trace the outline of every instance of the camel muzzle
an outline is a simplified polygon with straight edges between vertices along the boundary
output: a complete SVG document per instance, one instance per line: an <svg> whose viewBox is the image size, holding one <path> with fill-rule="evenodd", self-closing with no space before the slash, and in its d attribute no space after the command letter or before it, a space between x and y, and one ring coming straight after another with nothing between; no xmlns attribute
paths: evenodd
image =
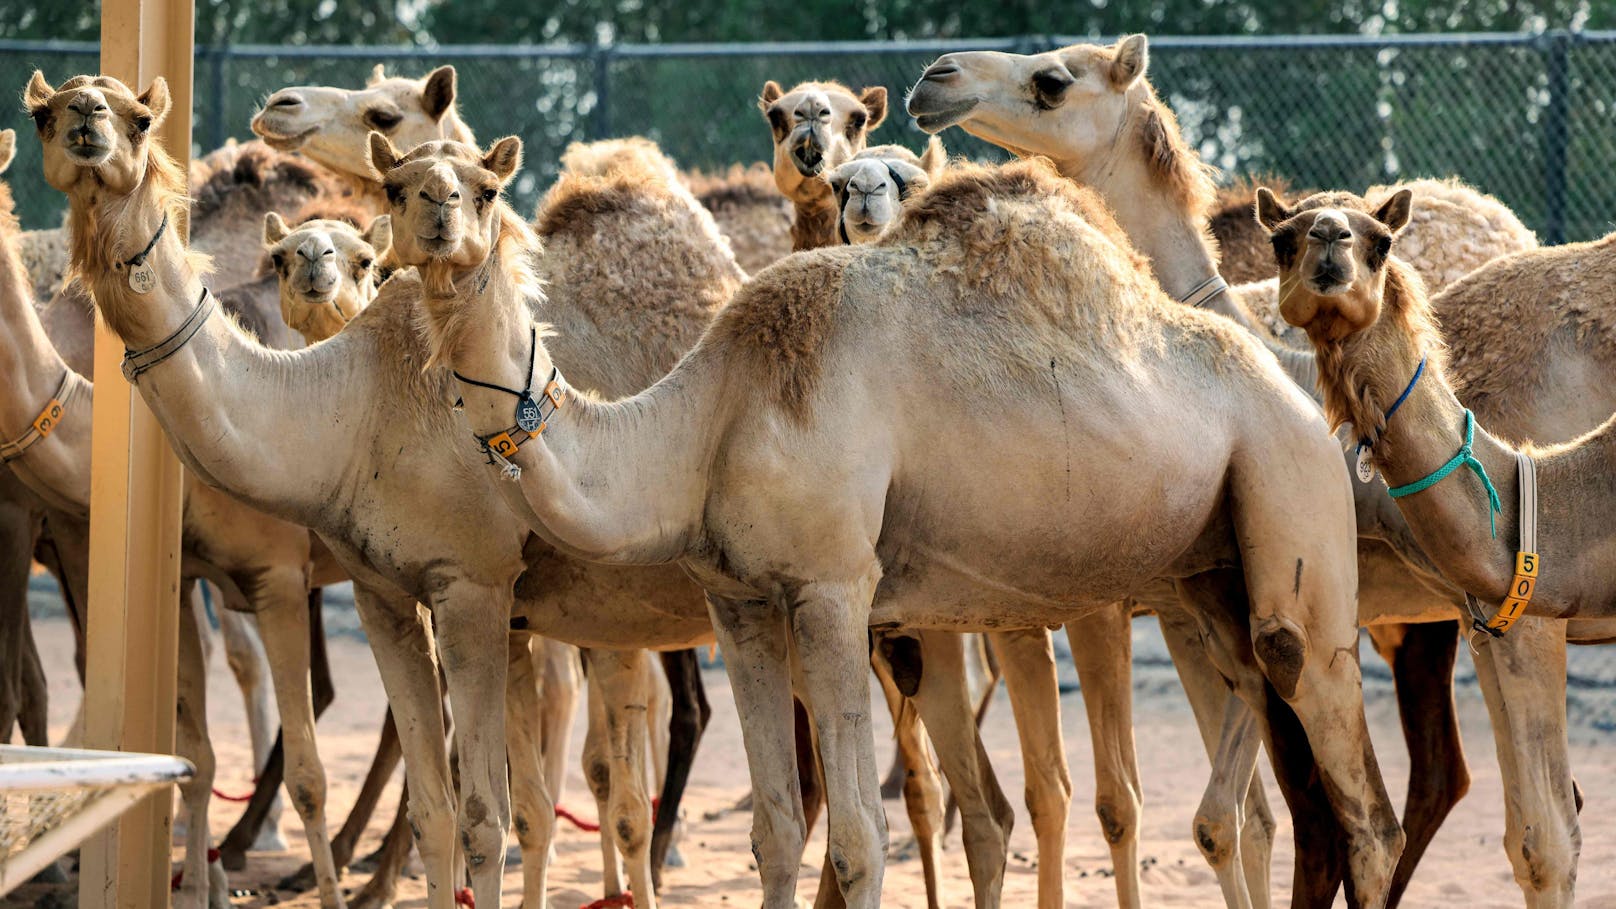
<svg viewBox="0 0 1616 909"><path fill-rule="evenodd" d="M801 127L798 135L794 137L790 152L792 163L803 176L808 177L818 176L824 169L825 165L824 153L826 145L816 128L809 126Z"/></svg>

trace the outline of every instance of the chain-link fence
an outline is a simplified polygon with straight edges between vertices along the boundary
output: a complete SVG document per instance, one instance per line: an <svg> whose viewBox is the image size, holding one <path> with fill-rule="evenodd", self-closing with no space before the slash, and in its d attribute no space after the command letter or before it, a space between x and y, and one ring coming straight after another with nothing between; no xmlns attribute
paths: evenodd
<svg viewBox="0 0 1616 909"><path fill-rule="evenodd" d="M1609 231L1616 216L1616 33L1550 33L1544 34L1152 39L1151 79L1177 112L1190 143L1227 174L1271 173L1299 187L1354 188L1415 176L1457 176L1501 198L1547 241L1590 239ZM246 126L260 99L279 87L296 84L362 85L376 62L411 76L446 62L458 67L463 116L480 137L519 134L527 144L528 171L515 189L519 204L529 209L552 178L559 152L572 140L632 134L651 136L685 167L713 169L769 157L769 136L754 103L763 82L830 77L855 86L886 85L894 108L872 141L921 145L921 135L901 110L900 96L931 60L942 53L973 48L1036 52L1085 39L1046 36L965 41L704 45L373 47L232 47L197 50L194 139L201 151L250 134ZM0 41L0 85L20 89L35 66L55 80L97 68L95 45ZM62 202L40 179L36 143L24 140L10 177L26 226L47 226L59 219ZM952 152L998 160L1004 153L952 129L944 138ZM29 132L19 104L0 124Z"/></svg>

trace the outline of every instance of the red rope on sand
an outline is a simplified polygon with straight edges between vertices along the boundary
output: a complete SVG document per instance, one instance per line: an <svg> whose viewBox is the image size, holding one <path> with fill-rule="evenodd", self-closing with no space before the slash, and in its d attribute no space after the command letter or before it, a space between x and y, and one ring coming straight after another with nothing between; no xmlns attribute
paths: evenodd
<svg viewBox="0 0 1616 909"><path fill-rule="evenodd" d="M583 820L566 809L558 803L555 807L555 813L557 817L567 821L582 832L599 832L601 828L598 823L594 823Z"/></svg>
<svg viewBox="0 0 1616 909"><path fill-rule="evenodd" d="M632 894L626 892L620 895L608 897L583 905L579 909L634 909L635 905Z"/></svg>
<svg viewBox="0 0 1616 909"><path fill-rule="evenodd" d="M222 792L218 787L212 787L212 794L213 796L222 800L235 803L242 803L250 801L255 791L255 789L241 796L235 796ZM256 786L258 779L255 775L252 782Z"/></svg>
<svg viewBox="0 0 1616 909"><path fill-rule="evenodd" d="M455 893L455 904L464 906L468 909L475 909L475 898L473 892L468 888L458 888Z"/></svg>

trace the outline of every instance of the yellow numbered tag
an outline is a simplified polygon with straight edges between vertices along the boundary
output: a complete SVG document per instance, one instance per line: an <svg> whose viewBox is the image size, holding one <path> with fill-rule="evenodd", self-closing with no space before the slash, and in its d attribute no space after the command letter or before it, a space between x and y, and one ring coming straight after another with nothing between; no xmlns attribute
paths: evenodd
<svg viewBox="0 0 1616 909"><path fill-rule="evenodd" d="M1515 572L1508 593L1494 617L1487 623L1488 627L1500 632L1507 632L1526 610L1533 596L1542 558L1537 553L1517 552Z"/></svg>
<svg viewBox="0 0 1616 909"><path fill-rule="evenodd" d="M518 449L518 445L507 432L502 432L486 440L486 444L493 453L508 459L514 456Z"/></svg>
<svg viewBox="0 0 1616 909"><path fill-rule="evenodd" d="M562 405L565 392L561 388L557 381L551 380L545 387L543 392L552 402L558 410Z"/></svg>
<svg viewBox="0 0 1616 909"><path fill-rule="evenodd" d="M34 428L42 438L49 436L57 426L63 414L63 407L59 400L52 399L43 411L32 424Z"/></svg>

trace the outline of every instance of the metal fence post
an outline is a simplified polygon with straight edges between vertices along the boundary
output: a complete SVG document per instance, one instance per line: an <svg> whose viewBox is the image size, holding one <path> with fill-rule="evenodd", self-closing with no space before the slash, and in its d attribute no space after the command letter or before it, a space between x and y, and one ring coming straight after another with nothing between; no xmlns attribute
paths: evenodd
<svg viewBox="0 0 1616 909"><path fill-rule="evenodd" d="M1566 216L1567 164L1569 137L1569 50L1574 37L1564 30L1546 33L1542 46L1547 78L1548 99L1544 113L1543 130L1541 138L1545 195L1544 241L1550 245L1563 243L1566 235Z"/></svg>
<svg viewBox="0 0 1616 909"><path fill-rule="evenodd" d="M204 154L222 147L226 142L228 132L225 121L226 90L224 69L226 56L231 53L227 45L210 47L205 50L208 62L208 107L207 111L208 123L207 128L208 146L203 149Z"/></svg>
<svg viewBox="0 0 1616 909"><path fill-rule="evenodd" d="M597 141L608 137L610 129L610 69L614 51L610 44L601 44L596 47L593 55L594 65L594 85L595 103L591 118L590 138Z"/></svg>

